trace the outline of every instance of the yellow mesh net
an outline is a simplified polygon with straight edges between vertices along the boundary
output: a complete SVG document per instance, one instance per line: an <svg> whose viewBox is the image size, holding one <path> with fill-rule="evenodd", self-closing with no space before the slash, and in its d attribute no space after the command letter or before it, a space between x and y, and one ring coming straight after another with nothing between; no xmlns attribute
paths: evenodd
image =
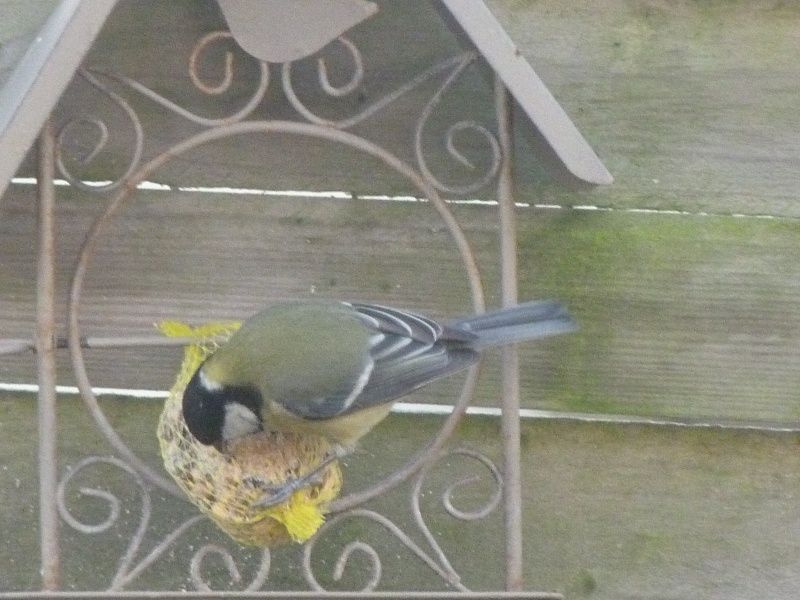
<svg viewBox="0 0 800 600"><path fill-rule="evenodd" d="M321 484L297 490L287 502L270 508L253 507L264 492L251 482L255 480L270 484L281 484L309 473L332 449L325 439L314 436L285 433L258 433L233 442L224 454L198 442L187 429L182 414L182 398L185 387L202 361L238 329L239 323L216 323L194 328L181 323L167 322L158 327L167 336L196 338L196 342L186 347L181 368L161 414L157 432L164 466L191 501L233 539L244 545L266 547L290 540L302 543L311 537L322 525L328 504L339 495L343 478L337 462L321 471Z"/></svg>

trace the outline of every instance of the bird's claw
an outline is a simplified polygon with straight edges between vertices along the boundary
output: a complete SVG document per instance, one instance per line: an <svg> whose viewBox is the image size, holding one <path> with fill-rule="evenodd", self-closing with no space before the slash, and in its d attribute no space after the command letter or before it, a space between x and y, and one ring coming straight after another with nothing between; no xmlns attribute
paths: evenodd
<svg viewBox="0 0 800 600"><path fill-rule="evenodd" d="M256 508L267 508L279 505L290 500L294 492L308 487L319 486L323 484L325 480L323 472L332 463L346 455L350 451L342 447L337 446L334 451L328 455L310 471L300 477L288 479L282 483L275 483L267 482L259 478L251 476L245 478L246 482L267 493L252 505Z"/></svg>
<svg viewBox="0 0 800 600"><path fill-rule="evenodd" d="M321 485L324 480L320 473L313 473L302 477L289 479L282 483L269 483L254 477L249 477L244 480L258 488L265 493L260 499L253 503L253 508L268 508L276 506L288 501L296 491L309 487Z"/></svg>

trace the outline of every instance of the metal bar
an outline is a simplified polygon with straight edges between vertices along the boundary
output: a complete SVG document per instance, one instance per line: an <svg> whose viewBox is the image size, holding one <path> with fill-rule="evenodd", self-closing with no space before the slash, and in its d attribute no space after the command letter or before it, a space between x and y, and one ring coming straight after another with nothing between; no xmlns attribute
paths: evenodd
<svg viewBox="0 0 800 600"><path fill-rule="evenodd" d="M303 600L307 599L344 600L479 600L563 600L563 596L557 593L539 592L513 592L499 591L467 592L445 591L441 592L409 591L342 592L338 591L315 592L285 591L253 592L179 592L157 591L133 591L129 592L62 592L55 594L23 592L0 593L0 600L116 600L252 600L277 598Z"/></svg>
<svg viewBox="0 0 800 600"><path fill-rule="evenodd" d="M502 349L502 415L501 426L503 455L506 549L506 590L519 591L523 588L521 475L519 362L517 346L507 346ZM501 256L501 283L502 301L504 306L516 304L518 300L517 278L516 231L514 196L513 165L512 108L510 96L501 79L496 74L494 86L498 134L502 157L497 189L499 208Z"/></svg>
<svg viewBox="0 0 800 600"><path fill-rule="evenodd" d="M176 337L170 337L150 335L143 335L139 336L124 336L102 337L98 336L84 337L80 338L80 347L87 349L102 349L144 347L162 347L185 346L197 343L197 337L188 336ZM8 338L10 339L0 339L0 355L30 352L36 352L36 344L35 340ZM65 349L69 347L67 336L55 336L55 349ZM204 341L212 341L218 338L204 338Z"/></svg>
<svg viewBox="0 0 800 600"><path fill-rule="evenodd" d="M39 388L38 399L39 478L41 566L42 590L57 591L60 581L59 527L56 499L57 474L56 451L56 421L55 310L55 221L54 154L55 139L51 123L48 119L42 129L38 143L39 210L38 214L39 246L37 277L37 306L36 329L37 372Z"/></svg>
<svg viewBox="0 0 800 600"><path fill-rule="evenodd" d="M130 336L98 337L94 336L81 338L81 347L89 349L102 349L140 347L161 347L184 346L196 344L199 338L191 336L174 337L158 336L144 336ZM59 348L68 348L68 338L64 337L58 337L57 342ZM205 342L225 339L221 336L217 337L204 338Z"/></svg>

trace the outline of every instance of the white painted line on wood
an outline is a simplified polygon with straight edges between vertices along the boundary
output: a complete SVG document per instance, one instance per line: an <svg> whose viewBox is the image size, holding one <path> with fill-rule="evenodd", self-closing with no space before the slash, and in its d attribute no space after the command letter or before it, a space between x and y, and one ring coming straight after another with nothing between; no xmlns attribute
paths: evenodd
<svg viewBox="0 0 800 600"><path fill-rule="evenodd" d="M324 191L284 190L272 190L252 188L240 188L221 186L172 186L155 182L145 181L137 185L137 189L151 191L177 191L189 193L212 194L229 194L236 195L315 199L335 199L350 200L355 199L371 201L425 203L428 199L409 195L355 194L349 192L332 190ZM532 208L542 210L570 210L586 212L609 212L633 214L702 217L720 217L767 220L793 220L797 217L762 214L696 212L683 210L638 207L618 208L593 205L563 205L547 203L538 203L516 202L517 208ZM496 206L498 201L482 199L445 199L446 203L458 205ZM21 185L37 185L36 177L17 177L12 179L12 184ZM112 181L83 181L84 184L94 187L109 185ZM66 180L58 179L53 181L56 186L70 186Z"/></svg>
<svg viewBox="0 0 800 600"><path fill-rule="evenodd" d="M553 420L630 425L634 424L694 428L707 428L800 433L800 425L791 425L738 422L685 420L669 418L646 417L633 415L624 415L581 413L523 408L519 411L520 418L527 420ZM440 416L446 416L452 413L453 405L405 402L396 402L392 408L392 412L402 414ZM161 390L153 390L98 387L92 389L96 396L112 396L137 399L167 399L169 392ZM39 388L36 384L0 382L0 392L37 393ZM467 408L467 415L474 416L501 417L502 411L500 407L472 406ZM79 394L79 389L74 386L58 385L55 390L60 394Z"/></svg>

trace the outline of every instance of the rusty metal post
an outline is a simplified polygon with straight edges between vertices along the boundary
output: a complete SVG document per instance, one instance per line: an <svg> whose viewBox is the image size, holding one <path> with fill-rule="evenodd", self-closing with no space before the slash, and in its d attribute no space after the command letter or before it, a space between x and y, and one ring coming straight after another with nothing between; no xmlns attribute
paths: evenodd
<svg viewBox="0 0 800 600"><path fill-rule="evenodd" d="M517 346L507 346L502 349L502 430L506 549L506 590L519 591L523 586L522 541L521 461L519 407L519 364ZM517 247L513 171L512 103L510 95L499 77L495 76L494 89L499 141L502 155L498 184L499 217L500 221L501 287L503 306L509 306L518 303L517 276Z"/></svg>
<svg viewBox="0 0 800 600"><path fill-rule="evenodd" d="M42 129L38 144L38 188L39 204L38 219L39 241L37 278L36 347L37 356L38 398L39 479L41 564L42 588L47 591L58 590L60 582L60 568L58 514L56 502L57 469L56 458L56 425L55 300L55 225L54 154L55 140L51 122L48 120Z"/></svg>

